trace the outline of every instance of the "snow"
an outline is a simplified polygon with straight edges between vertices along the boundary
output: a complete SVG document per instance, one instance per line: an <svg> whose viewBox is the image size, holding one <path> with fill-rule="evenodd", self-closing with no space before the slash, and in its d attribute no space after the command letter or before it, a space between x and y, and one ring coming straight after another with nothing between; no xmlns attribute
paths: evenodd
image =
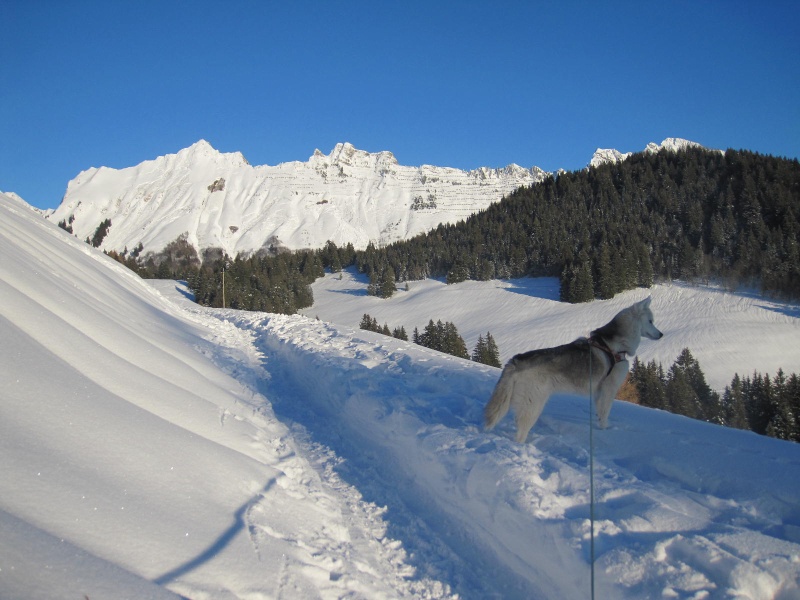
<svg viewBox="0 0 800 600"><path fill-rule="evenodd" d="M652 292L656 323L666 336L659 342L643 341L640 354L670 361L688 344L717 387L738 359L737 344L751 355L747 368L798 370L798 307L747 295L677 284L629 292L614 300L573 307L557 303L552 280L468 283L415 282L388 302L365 296L365 283L352 273L329 276L315 284L314 318L204 308L193 304L181 283L142 281L100 253L54 226L13 197L0 195L0 377L0 597L373 598L587 598L590 590L589 409L585 397L564 396L551 400L525 445L513 443L510 418L491 433L482 432L480 414L500 371L354 327L365 311L394 326L453 319L465 338L491 331L504 355L573 338L602 323L621 306ZM617 401L608 430L594 431L595 583L598 598L800 598L800 446ZM768 342L781 348L758 358Z"/></svg>
<svg viewBox="0 0 800 600"><path fill-rule="evenodd" d="M327 155L316 149L307 162L288 162L273 166L251 166L240 153L220 153L203 139L188 148L124 169L90 168L69 182L62 204L47 217L57 223L74 217L73 230L80 240L91 237L99 223L108 218L113 223L101 249L121 251L143 244L145 251L159 251L182 234L198 249L221 247L230 255L253 252L276 242L290 249L321 248L329 239L341 247L351 242L356 248L365 248L371 242L381 245L431 230L441 223L453 223L481 210L521 186L541 181L547 174L536 167L525 169L514 164L501 169L480 168L472 171L426 165L418 167L400 166L391 152L368 153L341 142ZM424 200L424 209L412 209L416 198ZM211 184L224 179L224 189L215 189Z"/></svg>
<svg viewBox="0 0 800 600"><path fill-rule="evenodd" d="M661 144L653 142L648 143L643 152L652 153L656 153L662 151L676 152L688 148L703 148L700 144L685 139L671 137L663 140ZM632 152L623 153L615 149L606 149L598 148L589 163L589 167L597 167L605 163L615 163L623 161L631 156Z"/></svg>
<svg viewBox="0 0 800 600"><path fill-rule="evenodd" d="M667 369L687 346L701 366L711 387L721 391L729 384L735 372L745 376L757 371L774 375L780 367L787 373L800 373L800 306L767 299L757 294L744 291L732 292L714 286L696 286L675 282L621 293L611 300L575 305L558 302L559 284L556 278L519 279L487 282L468 281L457 285L447 285L441 280L413 281L399 284L397 293L388 301L366 295L366 278L350 270L317 280L312 286L315 302L303 314L357 329L364 312L392 328L404 326L410 338L415 326L421 332L430 320L454 323L471 351L480 336L490 332L498 344L502 363L521 352L570 342L608 321L622 308L650 296L658 327L669 334L657 343L644 342L639 349L639 359L646 362L657 360Z"/></svg>

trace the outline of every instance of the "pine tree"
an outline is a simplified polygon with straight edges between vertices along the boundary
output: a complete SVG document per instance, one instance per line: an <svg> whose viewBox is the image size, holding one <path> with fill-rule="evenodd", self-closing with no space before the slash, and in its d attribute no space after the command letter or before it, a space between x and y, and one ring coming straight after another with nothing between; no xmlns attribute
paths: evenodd
<svg viewBox="0 0 800 600"><path fill-rule="evenodd" d="M377 320L365 313L362 317L359 327L363 330L378 332L378 327Z"/></svg>
<svg viewBox="0 0 800 600"><path fill-rule="evenodd" d="M100 246L107 235L108 231L112 224L110 219L105 219L99 224L94 233L90 241L91 245L96 248Z"/></svg>
<svg viewBox="0 0 800 600"><path fill-rule="evenodd" d="M681 367L687 378L688 382L695 394L696 398L695 417L710 422L720 424L724 423L724 416L719 395L708 386L698 361L694 358L688 348L684 348L676 360L675 364Z"/></svg>
<svg viewBox="0 0 800 600"><path fill-rule="evenodd" d="M652 287L654 280L654 276L652 264L650 258L650 254L644 242L640 242L637 257L637 286L648 288Z"/></svg>
<svg viewBox="0 0 800 600"><path fill-rule="evenodd" d="M465 343L463 339L459 334L455 325L450 322L446 322L444 329L444 346L443 351L447 353L460 358L469 359L469 354Z"/></svg>
<svg viewBox="0 0 800 600"><path fill-rule="evenodd" d="M497 367L501 367L498 348L494 339L488 331L485 339L481 334L472 353L472 360L487 365Z"/></svg>
<svg viewBox="0 0 800 600"><path fill-rule="evenodd" d="M763 376L755 371L751 379L746 379L744 388L747 392L748 397L746 406L748 415L748 420L751 430L761 435L765 435L770 422L773 416L772 386L768 375Z"/></svg>
<svg viewBox="0 0 800 600"><path fill-rule="evenodd" d="M674 363L669 372L666 387L666 396L668 405L671 412L692 418L698 418L698 401L696 393L692 388L684 369Z"/></svg>
<svg viewBox="0 0 800 600"><path fill-rule="evenodd" d="M448 285L462 282L469 279L469 270L462 254L460 257L446 275L446 283Z"/></svg>
<svg viewBox="0 0 800 600"><path fill-rule="evenodd" d="M367 294L371 296L379 296L379 275L376 270L372 270L369 274L369 282L367 288Z"/></svg>
<svg viewBox="0 0 800 600"><path fill-rule="evenodd" d="M475 362L483 363L486 353L486 344L484 340L482 335L479 336L478 340L472 354L472 360Z"/></svg>
<svg viewBox="0 0 800 600"><path fill-rule="evenodd" d="M724 425L739 429L749 429L747 418L742 382L738 374L735 374L731 384L725 388L722 401L724 413Z"/></svg>
<svg viewBox="0 0 800 600"><path fill-rule="evenodd" d="M669 410L666 394L666 382L662 368L653 361L645 365L639 361L637 356L634 361L631 371L631 378L636 386L640 403L643 406L665 410Z"/></svg>
<svg viewBox="0 0 800 600"><path fill-rule="evenodd" d="M783 371L780 369L773 380L771 402L771 416L766 430L766 434L771 437L786 440L792 439L795 427L794 418L791 408L791 404L786 396L786 391L787 381Z"/></svg>
<svg viewBox="0 0 800 600"><path fill-rule="evenodd" d="M465 342L458 333L455 325L449 322L444 323L440 320L435 323L429 319L429 323L421 334L415 328L414 337L414 342L425 347L459 357L469 359L469 355L467 351Z"/></svg>
<svg viewBox="0 0 800 600"><path fill-rule="evenodd" d="M611 261L611 252L607 243L603 242L601 245L595 265L596 276L595 277L597 297L601 299L608 299L613 298L617 290L616 273L613 271Z"/></svg>
<svg viewBox="0 0 800 600"><path fill-rule="evenodd" d="M157 270L155 276L156 279L170 279L172 276L172 274L168 264L166 261L162 261Z"/></svg>
<svg viewBox="0 0 800 600"><path fill-rule="evenodd" d="M501 367L500 355L498 346L493 337L488 331L487 333L486 343L487 347L487 360L486 364L489 364L490 366Z"/></svg>
<svg viewBox="0 0 800 600"><path fill-rule="evenodd" d="M579 255L577 264L574 269L574 278L571 290L571 298L570 302L575 303L588 302L594 299L594 281L592 276L591 261L584 250Z"/></svg>
<svg viewBox="0 0 800 600"><path fill-rule="evenodd" d="M796 442L800 442L800 377L793 372L787 379L784 397L788 405L793 418L793 423L792 432L790 439Z"/></svg>
<svg viewBox="0 0 800 600"><path fill-rule="evenodd" d="M388 265L383 271L380 282L380 291L379 293L380 297L385 299L392 297L396 290L396 285L395 272L391 265Z"/></svg>

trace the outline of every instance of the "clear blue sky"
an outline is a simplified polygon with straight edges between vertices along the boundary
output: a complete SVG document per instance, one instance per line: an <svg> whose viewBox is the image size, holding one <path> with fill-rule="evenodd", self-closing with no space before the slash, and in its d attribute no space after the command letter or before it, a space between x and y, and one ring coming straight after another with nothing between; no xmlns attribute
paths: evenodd
<svg viewBox="0 0 800 600"><path fill-rule="evenodd" d="M465 169L514 163L551 170L584 168L597 147L639 152L649 142L680 136L714 148L742 148L795 159L800 153L800 5L796 2L683 1L577 2L297 1L124 1L1 0L0 11L0 190L16 192L36 207L56 207L69 180L88 167L105 165L119 169L181 149L202 138L223 152L241 151L253 165L308 159L316 147L326 153L344 140L371 152L391 150L402 165L431 164Z"/></svg>

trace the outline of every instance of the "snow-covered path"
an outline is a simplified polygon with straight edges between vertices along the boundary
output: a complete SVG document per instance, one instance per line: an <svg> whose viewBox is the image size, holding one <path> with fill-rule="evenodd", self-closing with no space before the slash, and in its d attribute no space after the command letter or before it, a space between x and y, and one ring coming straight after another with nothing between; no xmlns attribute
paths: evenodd
<svg viewBox="0 0 800 600"><path fill-rule="evenodd" d="M184 310L113 261L60 231L14 199L0 197L0 466L0 596L4 599L57 598L147 598L174 597L168 590L189 598L407 598L442 595L441 583L411 581L404 548L387 537L382 508L363 501L358 490L343 482L333 468L338 459L329 449L302 443L274 414L269 399L257 391L258 383L267 377L249 333L206 313Z"/></svg>
<svg viewBox="0 0 800 600"><path fill-rule="evenodd" d="M277 415L301 426L314 439L345 459L339 473L371 501L387 507L388 531L412 553L414 564L464 597L582 598L590 588L589 551L588 407L584 398L556 398L549 406L530 444L519 446L510 441L510 422L497 435L485 434L479 428L482 407L496 379L497 371L368 332L350 331L302 318L231 313L227 315L239 327L250 329L272 375L269 386ZM800 508L800 452L792 445L618 402L612 429L596 433L596 588L601 597L726 597L792 597L797 591Z"/></svg>

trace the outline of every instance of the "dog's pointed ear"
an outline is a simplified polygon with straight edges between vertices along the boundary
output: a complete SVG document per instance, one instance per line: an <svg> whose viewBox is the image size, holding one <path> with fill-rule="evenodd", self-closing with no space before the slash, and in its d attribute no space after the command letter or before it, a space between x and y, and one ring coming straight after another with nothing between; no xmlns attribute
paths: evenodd
<svg viewBox="0 0 800 600"><path fill-rule="evenodd" d="M639 303L640 305L641 306L648 309L651 303L652 297L647 297L647 298L643 300Z"/></svg>

